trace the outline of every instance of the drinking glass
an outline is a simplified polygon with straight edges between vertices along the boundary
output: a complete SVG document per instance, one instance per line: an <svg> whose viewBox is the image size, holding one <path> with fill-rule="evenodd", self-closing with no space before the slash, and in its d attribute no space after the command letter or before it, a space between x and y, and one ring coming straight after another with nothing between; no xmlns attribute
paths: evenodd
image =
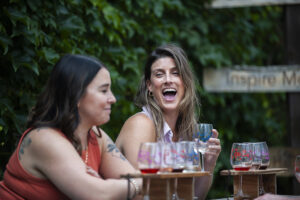
<svg viewBox="0 0 300 200"><path fill-rule="evenodd" d="M162 173L171 173L173 170L173 168L175 160L175 154L176 150L175 145L174 143L162 143L162 160L161 167L159 172ZM170 179L168 179L166 180L167 194L167 198L168 200L171 199L170 192Z"/></svg>
<svg viewBox="0 0 300 200"><path fill-rule="evenodd" d="M251 145L252 157L253 155L252 165L251 170L258 170L261 165L262 161L262 158L261 147L260 143L250 143Z"/></svg>
<svg viewBox="0 0 300 200"><path fill-rule="evenodd" d="M261 170L262 170L266 169L269 165L270 162L269 153L268 147L266 142L259 142L259 145L261 150L261 154L262 162L259 168ZM261 173L259 176L259 183L260 181L259 186L260 186L259 189L259 195L261 195L265 194L264 188L263 185L263 179Z"/></svg>
<svg viewBox="0 0 300 200"><path fill-rule="evenodd" d="M262 161L261 165L259 169L266 169L269 165L270 162L269 153L268 147L266 142L259 142L261 150Z"/></svg>
<svg viewBox="0 0 300 200"><path fill-rule="evenodd" d="M184 171L182 172L192 172L199 171L200 162L198 154L198 150L196 144L196 142L190 141L185 141L181 143L184 143L185 145L186 153L186 157Z"/></svg>
<svg viewBox="0 0 300 200"><path fill-rule="evenodd" d="M175 143L162 143L162 160L161 165L160 172L165 173L169 173L173 171L173 169L176 153L175 155L176 149Z"/></svg>
<svg viewBox="0 0 300 200"><path fill-rule="evenodd" d="M196 142L197 146L198 154L202 153L201 154L201 171L205 171L204 166L204 155L208 147L207 141L212 135L212 131L213 127L212 124L202 123L201 123L197 125L197 131L194 135L194 141ZM199 158L200 160L200 157Z"/></svg>
<svg viewBox="0 0 300 200"><path fill-rule="evenodd" d="M175 149L174 149L175 151L173 152L174 156L173 168L172 172L182 172L184 169L186 161L186 143L184 142L178 142L174 143ZM172 200L180 200L180 199L177 192L178 179L176 178L174 178L174 191L172 195Z"/></svg>
<svg viewBox="0 0 300 200"><path fill-rule="evenodd" d="M158 172L161 165L161 155L162 151L160 143L147 142L141 144L139 149L138 156L138 167L141 171L143 173L154 173ZM149 194L150 188L150 178L147 178L146 189L146 193L144 196L144 200L149 200L150 198Z"/></svg>
<svg viewBox="0 0 300 200"><path fill-rule="evenodd" d="M295 176L299 183L300 183L300 155L298 155L296 156L295 165Z"/></svg>
<svg viewBox="0 0 300 200"><path fill-rule="evenodd" d="M241 171L246 171L250 169L252 165L252 161L251 144L249 143L233 143L231 151L231 155L230 158L231 164L234 169L234 170ZM235 194L234 198L249 198L249 195L244 194L242 190L242 175L239 175L240 180L239 182L239 186L237 194Z"/></svg>

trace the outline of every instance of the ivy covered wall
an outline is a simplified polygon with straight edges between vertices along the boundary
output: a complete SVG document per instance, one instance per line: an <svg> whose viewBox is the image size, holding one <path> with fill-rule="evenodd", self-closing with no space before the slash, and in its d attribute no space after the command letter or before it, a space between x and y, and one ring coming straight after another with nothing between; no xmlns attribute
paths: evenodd
<svg viewBox="0 0 300 200"><path fill-rule="evenodd" d="M51 1L29 0L6 0L0 2L0 142L1 175L8 158L14 149L20 135L24 130L28 112L34 104L38 94L42 89L53 66L60 56L66 53L88 54L99 58L110 69L113 85L113 91L117 99L117 103L113 105L112 113L110 122L103 127L114 140L117 136L122 125L127 118L139 110L134 106L133 100L141 75L146 57L156 46L169 42L177 43L186 51L199 82L197 86L202 105L200 121L211 122L218 129L222 143L222 152L218 161L215 173L215 181L209 196L214 198L230 194L218 174L220 169L230 168L229 159L229 154L232 142L241 141L253 141L266 140L270 146L286 146L286 122L285 93L271 94L258 93L254 94L240 93L236 94L226 93L209 93L204 90L202 84L202 73L204 68L217 68L230 67L234 65L255 65L260 66L284 64L283 57L284 53L283 28L283 8L275 6L227 9L206 9L204 5L206 1L162 0L151 1L145 0L134 1L130 0L55 0Z"/></svg>

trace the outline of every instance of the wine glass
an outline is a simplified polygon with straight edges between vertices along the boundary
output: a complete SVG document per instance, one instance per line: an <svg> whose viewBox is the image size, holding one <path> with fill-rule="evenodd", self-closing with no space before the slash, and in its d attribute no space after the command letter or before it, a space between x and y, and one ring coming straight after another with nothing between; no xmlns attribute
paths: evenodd
<svg viewBox="0 0 300 200"><path fill-rule="evenodd" d="M251 147L252 155L253 156L252 165L251 169L254 170L258 170L261 165L262 161L262 158L261 147L260 143L250 143Z"/></svg>
<svg viewBox="0 0 300 200"><path fill-rule="evenodd" d="M174 160L172 170L173 168L172 172L182 172L184 169L186 162L186 142L176 142L178 143L174 143L175 148L173 153L174 155ZM172 200L178 200L180 199L177 192L178 179L176 178L174 178L174 191L172 195Z"/></svg>
<svg viewBox="0 0 300 200"><path fill-rule="evenodd" d="M259 142L261 150L261 153L262 161L261 165L259 169L266 169L269 165L270 162L269 153L268 147L266 142Z"/></svg>
<svg viewBox="0 0 300 200"><path fill-rule="evenodd" d="M173 171L174 162L175 158L176 147L174 143L162 143L162 159L160 171L162 173L169 173Z"/></svg>
<svg viewBox="0 0 300 200"><path fill-rule="evenodd" d="M212 131L213 127L212 124L202 123L201 123L197 125L197 131L194 135L194 139L197 145L198 154L200 151L201 155L201 171L205 171L204 166L204 155L208 147L207 141L212 135Z"/></svg>
<svg viewBox="0 0 300 200"><path fill-rule="evenodd" d="M251 144L249 143L233 143L231 151L231 155L230 158L231 164L234 169L234 170L241 171L246 171L250 169L252 165L252 161ZM239 179L240 178L238 191L235 195L234 197L237 198L249 198L249 195L244 194L242 190L242 175L239 175Z"/></svg>
<svg viewBox="0 0 300 200"><path fill-rule="evenodd" d="M142 173L156 173L158 172L161 165L161 154L162 152L160 143L148 142L141 144L139 149L138 156L138 167ZM146 193L144 197L144 200L149 200L150 198L149 194L150 188L150 178L147 178L146 189Z"/></svg>
<svg viewBox="0 0 300 200"><path fill-rule="evenodd" d="M200 165L200 159L199 161L198 151L196 146L196 142L190 141L185 141L181 143L183 143L185 144L186 154L186 160L184 170L183 172L193 172L198 171L198 169Z"/></svg>
<svg viewBox="0 0 300 200"><path fill-rule="evenodd" d="M259 168L261 170L262 170L266 169L269 165L270 162L269 153L268 147L266 142L259 142L259 145L261 150L261 154L262 162ZM265 194L264 188L263 185L263 181L262 174L260 174L259 177L259 195L261 195Z"/></svg>
<svg viewBox="0 0 300 200"><path fill-rule="evenodd" d="M175 145L174 143L162 143L162 160L161 167L159 172L162 173L171 173L173 170L174 162L175 158L175 154L176 150ZM170 199L170 179L168 179L166 180L167 186L166 184L167 190L167 199Z"/></svg>
<svg viewBox="0 0 300 200"><path fill-rule="evenodd" d="M298 155L296 156L295 165L295 176L299 183L300 183L300 155Z"/></svg>

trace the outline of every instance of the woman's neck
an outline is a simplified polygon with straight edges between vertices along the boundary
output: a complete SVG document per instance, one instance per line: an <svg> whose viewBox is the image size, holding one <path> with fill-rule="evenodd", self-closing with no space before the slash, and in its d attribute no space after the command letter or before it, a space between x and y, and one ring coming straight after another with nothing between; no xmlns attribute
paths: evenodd
<svg viewBox="0 0 300 200"><path fill-rule="evenodd" d="M175 135L177 135L176 130L176 124L178 116L178 112L171 112L173 113L162 114L164 115L164 119L167 123L174 134Z"/></svg>
<svg viewBox="0 0 300 200"><path fill-rule="evenodd" d="M89 127L83 127L79 125L75 131L74 133L75 137L77 137L79 139L81 146L82 149L86 149L87 145L87 139L88 133L91 128Z"/></svg>

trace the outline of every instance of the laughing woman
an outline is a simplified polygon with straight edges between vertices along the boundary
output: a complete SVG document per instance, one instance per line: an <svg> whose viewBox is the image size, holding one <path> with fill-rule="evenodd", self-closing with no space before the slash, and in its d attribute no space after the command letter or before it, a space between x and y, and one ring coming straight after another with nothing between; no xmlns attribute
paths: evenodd
<svg viewBox="0 0 300 200"><path fill-rule="evenodd" d="M137 157L140 144L144 142L154 142L158 141L169 142L174 142L182 140L192 140L192 136L195 131L197 121L195 112L198 107L198 101L196 95L193 77L187 58L183 50L179 47L175 45L170 44L159 47L152 52L148 58L145 66L144 73L136 98L137 105L142 108L142 111L132 116L125 122L117 139L116 144L120 149L128 160L137 168ZM205 155L205 169L213 172L218 157L221 150L220 142L218 138L218 132L213 129L213 136L208 141L209 147L208 151ZM205 198L212 182L212 177L196 178L195 191L196 195L201 199Z"/></svg>
<svg viewBox="0 0 300 200"><path fill-rule="evenodd" d="M141 180L137 179L130 179L131 193L127 194L127 181L119 179L121 174L134 173L135 169L122 155L109 137L99 126L108 122L110 118L111 106L116 100L111 90L111 81L108 69L98 60L90 57L79 55L65 55L55 66L45 88L31 114L28 123L28 129L23 133L16 150L11 157L7 165L3 181L0 182L0 199L47 199L51 200L56 199L126 199L127 195L134 197L140 192Z"/></svg>

